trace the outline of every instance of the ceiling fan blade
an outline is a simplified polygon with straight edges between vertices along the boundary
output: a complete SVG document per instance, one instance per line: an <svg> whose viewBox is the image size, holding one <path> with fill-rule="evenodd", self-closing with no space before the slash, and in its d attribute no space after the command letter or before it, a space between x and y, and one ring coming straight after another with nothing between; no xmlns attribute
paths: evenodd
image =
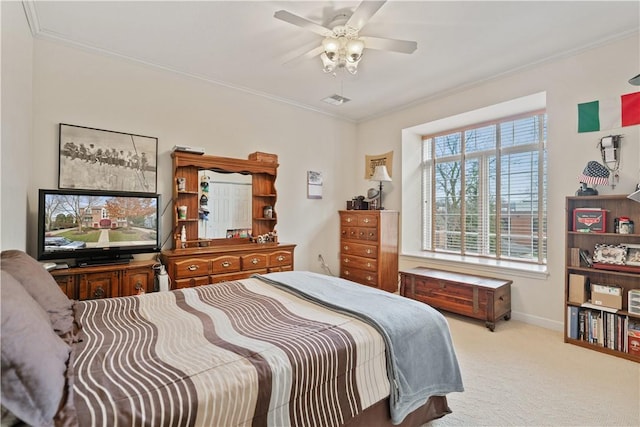
<svg viewBox="0 0 640 427"><path fill-rule="evenodd" d="M386 0L376 1L372 1L366 0L361 2L347 22L346 25L356 29L359 31L365 26L370 19L386 2Z"/></svg>
<svg viewBox="0 0 640 427"><path fill-rule="evenodd" d="M403 53L410 54L414 52L417 48L417 42L413 41L399 40L385 38L371 37L364 36L359 38L364 42L366 48L381 50L393 51Z"/></svg>
<svg viewBox="0 0 640 427"><path fill-rule="evenodd" d="M291 67L296 65L304 60L312 58L319 55L323 52L323 47L320 45L300 55L297 55L290 59L286 60L282 65L286 67Z"/></svg>
<svg viewBox="0 0 640 427"><path fill-rule="evenodd" d="M274 17L289 23L311 31L325 37L332 34L332 30L299 16L284 10L279 10L274 13Z"/></svg>

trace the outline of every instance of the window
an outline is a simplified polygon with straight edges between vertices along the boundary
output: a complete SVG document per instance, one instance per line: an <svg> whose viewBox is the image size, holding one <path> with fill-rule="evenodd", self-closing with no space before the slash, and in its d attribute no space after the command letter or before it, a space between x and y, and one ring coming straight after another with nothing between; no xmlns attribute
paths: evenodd
<svg viewBox="0 0 640 427"><path fill-rule="evenodd" d="M422 136L422 219L423 223L422 250L497 259L546 264L546 113L540 110L430 135Z"/></svg>

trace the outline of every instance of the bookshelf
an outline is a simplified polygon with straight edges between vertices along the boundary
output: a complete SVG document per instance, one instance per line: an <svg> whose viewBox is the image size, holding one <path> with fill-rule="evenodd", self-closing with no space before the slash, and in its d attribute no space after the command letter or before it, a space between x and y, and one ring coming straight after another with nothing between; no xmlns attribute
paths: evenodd
<svg viewBox="0 0 640 427"><path fill-rule="evenodd" d="M640 247L640 203L630 200L624 195L607 195L603 196L572 196L566 198L565 324L564 342L637 362L640 362L640 344L636 347L633 342L640 343L640 314L629 312L629 290L640 290L640 265L627 264L626 256L630 253L628 248ZM586 218L598 217L598 209L602 209L602 232L595 232L583 227L574 227L576 209L587 213ZM614 219L627 216L637 226L632 234L615 233ZM595 262L590 265L578 253L585 255L588 251L590 261L602 260L604 252L607 262ZM586 219L585 224L596 220ZM599 249L595 255L597 244Z"/></svg>

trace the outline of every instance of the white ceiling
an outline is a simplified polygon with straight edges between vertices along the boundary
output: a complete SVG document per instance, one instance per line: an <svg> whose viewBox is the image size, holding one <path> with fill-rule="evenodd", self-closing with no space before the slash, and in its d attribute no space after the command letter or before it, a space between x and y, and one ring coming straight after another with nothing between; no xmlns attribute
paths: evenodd
<svg viewBox="0 0 640 427"><path fill-rule="evenodd" d="M417 41L419 49L411 55L366 49L357 75L353 76L342 70L335 76L322 73L320 59L316 57L285 66L285 62L319 45L321 36L274 18L274 12L283 9L326 26L339 11L356 8L359 1L122 1L50 1L24 2L31 28L37 37L58 40L156 66L355 121L362 121L426 99L632 34L640 29L640 1L536 1L467 1L401 1L389 0L373 17L359 34L363 35ZM340 94L352 100L340 106L326 104L320 100L334 94Z"/></svg>

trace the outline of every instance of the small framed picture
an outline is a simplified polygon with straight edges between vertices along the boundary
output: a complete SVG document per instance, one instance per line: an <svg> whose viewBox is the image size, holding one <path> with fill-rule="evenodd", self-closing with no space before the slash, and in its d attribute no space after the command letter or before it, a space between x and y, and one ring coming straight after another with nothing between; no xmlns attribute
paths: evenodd
<svg viewBox="0 0 640 427"><path fill-rule="evenodd" d="M626 260L626 265L636 266L640 266L640 245L636 244L626 244L627 249Z"/></svg>
<svg viewBox="0 0 640 427"><path fill-rule="evenodd" d="M595 263L602 263L609 264L624 265L626 261L627 253L627 245L618 245L596 244L594 252L593 261ZM640 246L637 248L640 249Z"/></svg>

